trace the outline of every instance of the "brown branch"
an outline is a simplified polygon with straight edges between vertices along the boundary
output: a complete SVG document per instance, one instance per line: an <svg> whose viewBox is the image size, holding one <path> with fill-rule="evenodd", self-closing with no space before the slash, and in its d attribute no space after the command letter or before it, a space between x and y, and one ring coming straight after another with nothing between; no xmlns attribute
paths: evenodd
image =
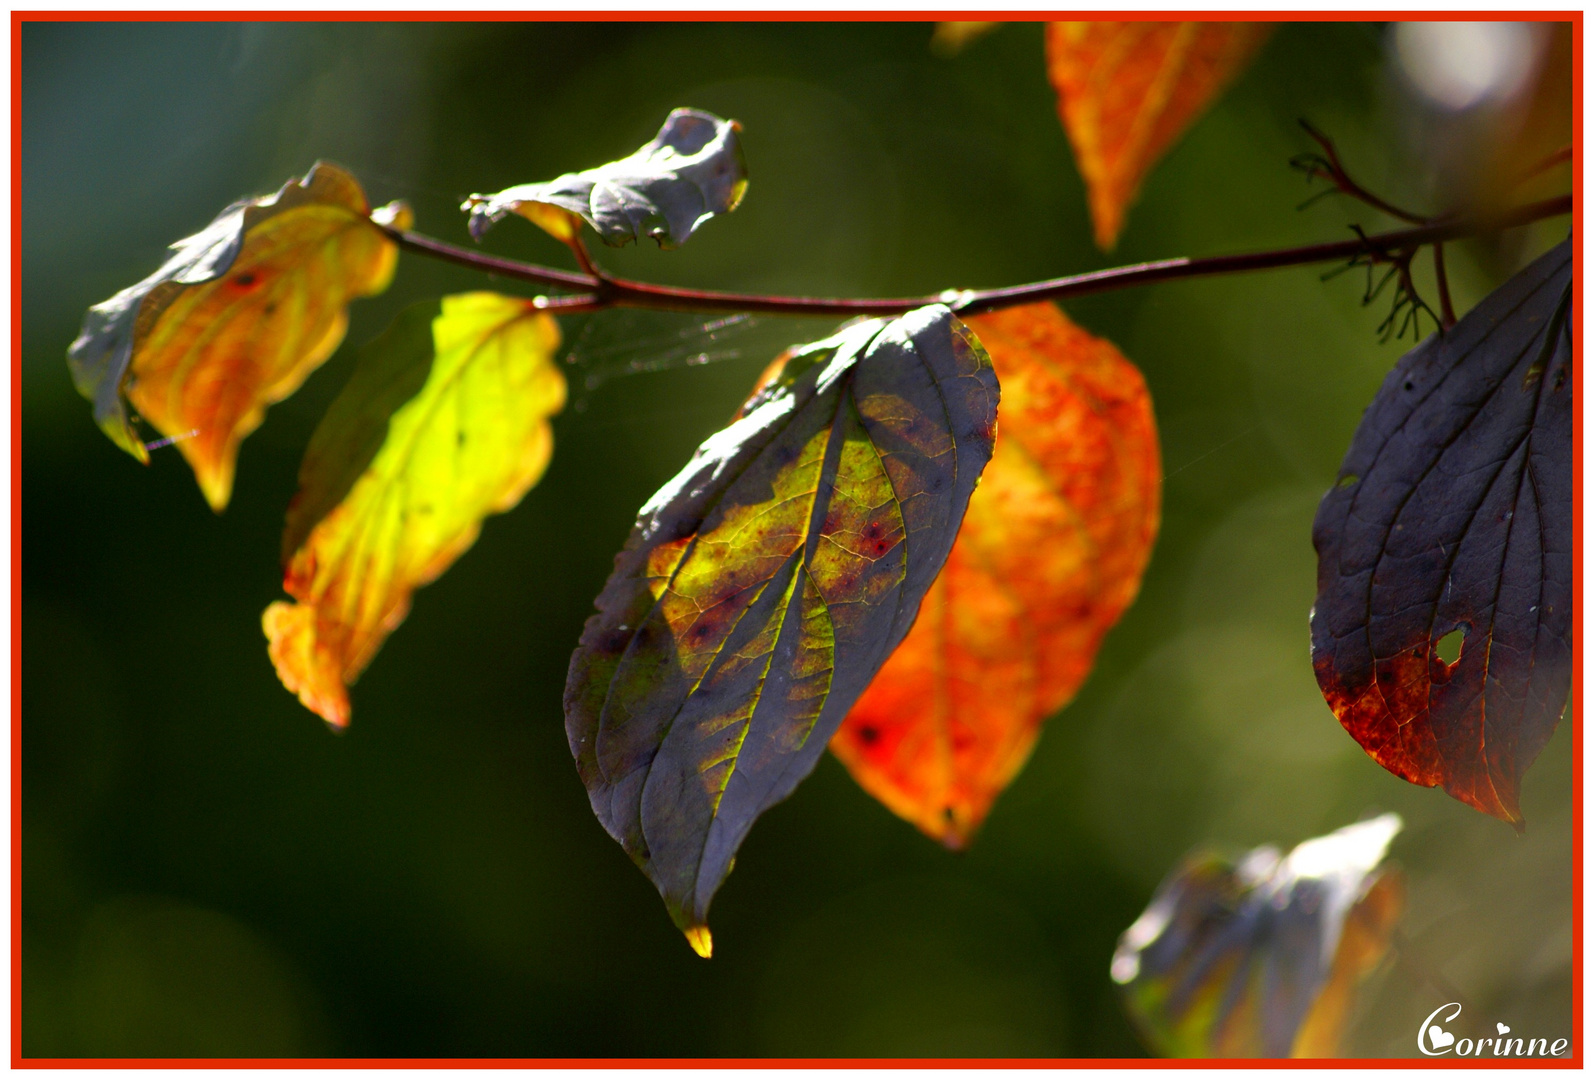
<svg viewBox="0 0 1594 1080"><path fill-rule="evenodd" d="M599 284L596 278L583 274L576 274L494 256L448 243L416 232L377 225L402 249L472 269L549 287L582 290L595 290Z"/></svg>
<svg viewBox="0 0 1594 1080"><path fill-rule="evenodd" d="M512 279L580 292L586 295L546 298L542 306L565 314L621 307L707 312L742 312L805 316L898 315L932 303L943 303L966 315L1045 300L1054 300L1159 282L1349 259L1370 251L1390 251L1505 229L1572 212L1570 193L1483 218L1453 219L1413 228L1340 241L1250 253L1200 258L1176 258L1096 271L1017 286L985 290L948 291L937 295L905 298L858 299L764 295L678 288L616 278L572 273L488 255L408 231L383 228L401 248Z"/></svg>

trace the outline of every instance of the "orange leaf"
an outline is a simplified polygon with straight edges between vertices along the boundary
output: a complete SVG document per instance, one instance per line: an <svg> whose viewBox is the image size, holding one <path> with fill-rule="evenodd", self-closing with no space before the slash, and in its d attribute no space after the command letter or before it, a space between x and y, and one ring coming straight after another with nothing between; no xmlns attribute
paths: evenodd
<svg viewBox="0 0 1594 1080"><path fill-rule="evenodd" d="M1270 24L1237 22L1061 22L1048 24L1046 38L1048 75L1059 96L1059 112L1075 151L1077 166L1085 181L1098 246L1109 251L1116 242L1128 208L1155 162L1246 66L1271 30Z"/></svg>
<svg viewBox="0 0 1594 1080"><path fill-rule="evenodd" d="M1052 304L1037 304L966 319L990 355L1003 391L996 450L972 499L955 545L913 628L851 712L830 746L862 786L893 811L952 848L963 846L1028 757L1044 719L1070 700L1089 673L1102 639L1136 595L1159 523L1161 463L1151 401L1139 372L1111 344L1076 327Z"/></svg>
<svg viewBox="0 0 1594 1080"><path fill-rule="evenodd" d="M358 181L338 166L319 161L303 180L290 180L275 195L234 203L201 232L174 245L174 254L151 276L91 309L68 356L79 390L96 403L96 418L113 441L147 464L148 454L125 413L123 397L161 434L176 441L212 508L220 512L230 499L239 444L262 422L266 407L287 397L336 350L346 332L348 302L383 291L393 276L398 248L371 221L407 227L410 210L397 202L372 214Z"/></svg>

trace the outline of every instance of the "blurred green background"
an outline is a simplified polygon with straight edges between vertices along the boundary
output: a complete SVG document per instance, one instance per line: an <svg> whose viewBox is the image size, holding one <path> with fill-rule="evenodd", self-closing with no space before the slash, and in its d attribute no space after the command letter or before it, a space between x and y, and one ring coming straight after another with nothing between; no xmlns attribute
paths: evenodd
<svg viewBox="0 0 1594 1080"><path fill-rule="evenodd" d="M1163 530L1140 597L967 855L947 853L865 796L832 758L755 829L714 908L715 959L693 956L648 883L595 822L566 747L559 703L568 656L636 509L731 412L774 352L829 328L766 318L719 344L741 358L610 379L579 397L557 422L554 464L544 481L432 587L355 687L353 728L336 738L276 683L258 617L279 594L278 537L304 443L364 343L412 300L492 285L474 273L406 256L388 293L355 305L346 346L244 444L233 506L214 517L175 450L142 470L97 431L63 361L85 309L139 278L236 196L270 191L323 156L351 167L375 201L410 199L423 232L464 243L461 197L615 159L647 140L672 106L690 105L741 119L752 183L744 206L676 252L602 250L608 267L661 282L737 289L881 296L1015 283L1130 261L1308 242L1393 223L1333 198L1296 211L1310 191L1286 162L1309 148L1299 116L1335 135L1359 180L1420 205L1433 186L1389 67L1383 26L1290 24L1153 173L1113 255L1092 248L1083 192L1044 72L1041 27L1007 25L949 60L930 53L928 24L26 24L22 27L22 1048L24 1055L1140 1055L1106 972L1115 941L1177 858L1194 845L1291 844L1383 809L1408 820L1392 851L1413 882L1404 927L1418 953L1488 1014L1524 1035L1572 1036L1572 740L1566 723L1525 781L1526 835L1382 771L1343 733L1315 690L1305 622L1315 586L1309 523L1362 411L1405 343L1378 342L1385 304L1362 308L1360 273L1321 283L1322 267L1156 286L1069 303L1068 313L1139 363L1156 399L1167 475ZM1357 1009L1349 1051L1412 1055L1418 1022L1447 998L1395 967ZM694 320L617 314L564 325L579 357L646 365ZM1564 221L1451 251L1462 306L1565 233ZM564 251L525 222L507 221L487 249L568 266Z"/></svg>

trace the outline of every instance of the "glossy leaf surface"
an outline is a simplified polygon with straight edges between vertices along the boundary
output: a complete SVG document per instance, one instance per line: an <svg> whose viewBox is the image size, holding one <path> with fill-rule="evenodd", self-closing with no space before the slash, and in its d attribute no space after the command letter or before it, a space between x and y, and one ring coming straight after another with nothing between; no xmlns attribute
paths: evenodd
<svg viewBox="0 0 1594 1080"><path fill-rule="evenodd" d="M994 801L1025 763L1047 717L1068 702L1086 679L1104 636L1136 595L1159 524L1161 461L1151 401L1140 372L1110 343L1082 330L1047 302L973 317L968 322L986 348L1002 386L1000 437L945 566L926 597L918 621L839 729L831 747L865 789L931 836L954 848L965 846Z"/></svg>
<svg viewBox="0 0 1594 1080"><path fill-rule="evenodd" d="M163 436L175 439L213 509L221 511L230 500L239 443L262 422L266 407L290 395L340 344L346 331L348 302L386 289L396 265L397 247L371 221L407 227L410 211L398 202L371 213L362 189L349 172L319 161L302 180L291 180L273 196L235 202L202 231L173 245L175 253L151 276L90 309L68 356L78 391L94 402L96 420L113 441L146 464L149 456L127 413L127 402Z"/></svg>
<svg viewBox="0 0 1594 1080"><path fill-rule="evenodd" d="M362 350L357 368L315 432L300 470L300 489L289 509L284 545L285 589L297 602L274 602L262 616L272 660L284 685L335 728L347 725L350 708L346 689L407 614L413 590L435 579L476 541L484 516L511 509L543 474L552 452L550 418L565 404L565 379L552 359L560 339L555 321L525 300L483 292L451 296L409 307L384 334Z"/></svg>
<svg viewBox="0 0 1594 1080"><path fill-rule="evenodd" d="M735 209L745 192L748 176L738 137L739 125L698 110L674 109L654 139L626 158L548 182L518 185L489 196L472 194L462 208L470 212L469 228L477 239L509 212L521 214L564 242L574 237L585 219L611 247L650 237L667 249L682 244L708 219Z"/></svg>
<svg viewBox="0 0 1594 1080"><path fill-rule="evenodd" d="M1451 795L1501 819L1520 824L1519 779L1552 735L1568 696L1571 666L1573 542L1573 462L1572 253L1569 241L1553 249L1480 303L1447 333L1429 338L1398 361L1366 412L1342 464L1339 480L1318 508L1313 537L1319 558L1318 593L1312 619L1313 660L1320 688L1343 725L1376 761L1413 784L1442 785ZM1446 653L1458 635L1459 655Z"/></svg>
<svg viewBox="0 0 1594 1080"><path fill-rule="evenodd" d="M1272 845L1255 848L1236 864L1210 853L1190 857L1160 885L1150 905L1121 938L1110 967L1127 1009L1150 1049L1167 1057L1314 1057L1335 1055L1355 989L1385 956L1403 905L1403 886L1397 871L1378 868L1401 822L1397 815L1386 814L1299 844L1283 859Z"/></svg>
<svg viewBox="0 0 1594 1080"><path fill-rule="evenodd" d="M812 769L836 727L911 625L922 598L940 570L992 447L998 386L984 349L946 307L935 304L891 321L869 320L796 352L732 425L706 441L686 468L644 506L572 658L565 700L568 738L597 817L659 888L674 919L704 956L710 947L705 923L708 907L756 817L789 794Z"/></svg>
<svg viewBox="0 0 1594 1080"><path fill-rule="evenodd" d="M1073 145L1076 163L1085 182L1097 245L1106 251L1114 246L1129 207L1154 164L1247 65L1270 31L1270 24L1238 22L1093 22L1048 23L1046 37L1048 75L1059 96L1059 113Z"/></svg>

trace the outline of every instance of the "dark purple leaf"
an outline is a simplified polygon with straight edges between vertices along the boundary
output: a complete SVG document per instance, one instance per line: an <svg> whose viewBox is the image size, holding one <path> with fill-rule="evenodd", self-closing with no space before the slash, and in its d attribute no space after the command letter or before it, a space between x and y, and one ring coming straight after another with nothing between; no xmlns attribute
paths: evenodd
<svg viewBox="0 0 1594 1080"><path fill-rule="evenodd" d="M685 469L644 506L572 659L564 704L569 741L598 819L658 886L674 919L701 954L708 955L707 909L754 820L808 775L847 712L913 623L923 596L942 567L994 442L998 387L989 359L971 333L944 306L932 305L894 320L869 320L790 355L778 379L754 396L737 421L705 442Z"/></svg>
<svg viewBox="0 0 1594 1080"><path fill-rule="evenodd" d="M1354 435L1336 486L1324 497L1313 527L1319 557L1318 594L1312 617L1313 661L1320 686L1341 722L1376 761L1413 784L1442 785L1452 796L1520 827L1519 780L1552 735L1570 689L1572 612L1572 253L1569 240L1555 248L1488 297L1448 332L1429 338L1405 356L1386 379Z"/></svg>

